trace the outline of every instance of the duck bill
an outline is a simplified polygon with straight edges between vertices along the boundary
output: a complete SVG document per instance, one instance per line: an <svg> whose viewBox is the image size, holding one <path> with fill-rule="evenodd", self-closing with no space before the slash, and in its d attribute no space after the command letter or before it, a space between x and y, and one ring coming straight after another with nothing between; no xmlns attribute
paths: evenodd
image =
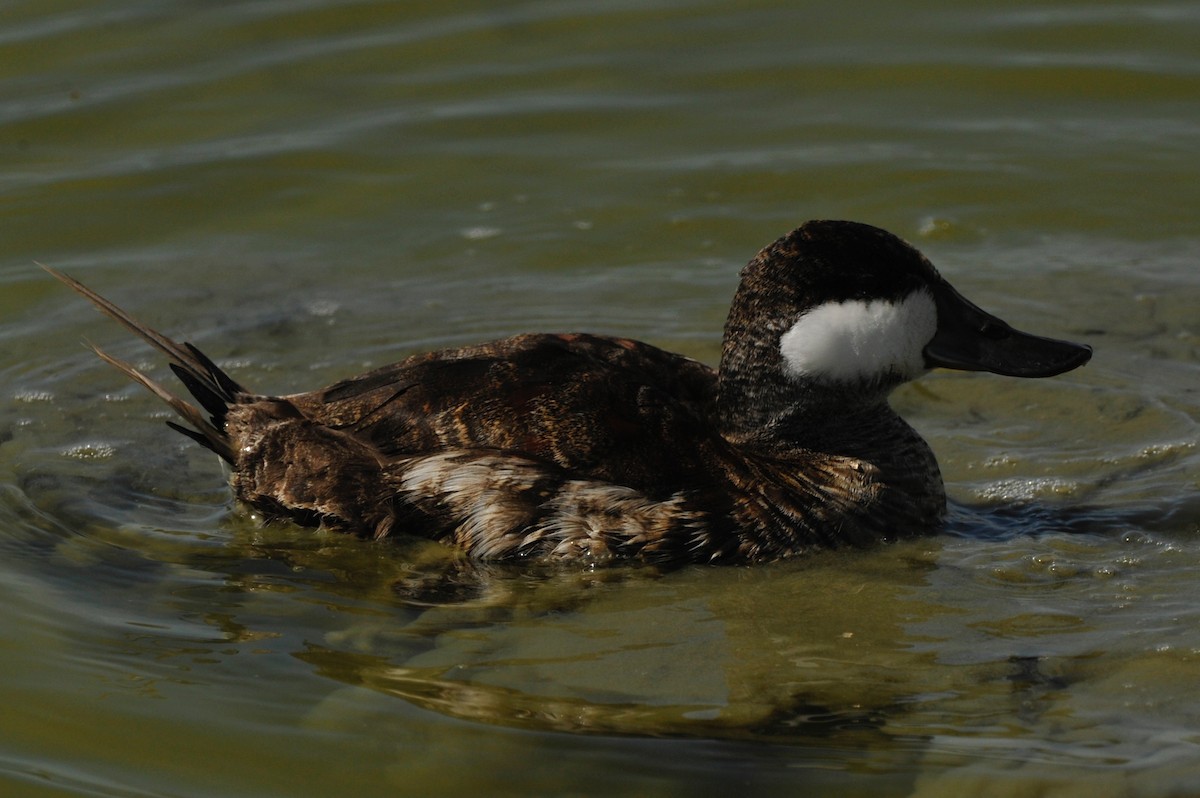
<svg viewBox="0 0 1200 798"><path fill-rule="evenodd" d="M1014 329L1003 321L979 308L963 297L948 284L943 283L934 289L938 318L937 331L923 351L928 368L940 367L959 370L984 371L1006 376L1025 377L1051 377L1077 368L1090 360L1093 351L1090 346L1028 334Z"/></svg>

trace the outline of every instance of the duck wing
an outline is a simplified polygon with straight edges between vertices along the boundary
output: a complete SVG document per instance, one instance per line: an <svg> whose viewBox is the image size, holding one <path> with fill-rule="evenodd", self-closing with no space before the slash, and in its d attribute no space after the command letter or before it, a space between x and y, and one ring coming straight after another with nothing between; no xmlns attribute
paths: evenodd
<svg viewBox="0 0 1200 798"><path fill-rule="evenodd" d="M489 449L548 462L574 475L641 488L658 488L697 475L698 442L719 437L715 420L716 371L702 363L634 340L572 333L568 335L523 335L472 347L420 355L310 393L285 398L307 418L356 437L385 458L433 453L453 449Z"/></svg>

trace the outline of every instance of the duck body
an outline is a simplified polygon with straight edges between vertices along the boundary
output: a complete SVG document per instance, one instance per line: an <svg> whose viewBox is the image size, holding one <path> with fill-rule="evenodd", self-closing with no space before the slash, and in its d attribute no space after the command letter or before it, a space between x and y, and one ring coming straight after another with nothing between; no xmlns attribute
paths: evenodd
<svg viewBox="0 0 1200 798"><path fill-rule="evenodd" d="M235 495L265 515L380 538L401 532L439 538L483 559L531 558L590 561L632 557L655 562L754 562L794 556L819 547L866 544L939 530L946 500L935 457L925 442L887 404L891 389L937 365L1025 376L1048 376L1079 366L1091 356L1088 347L1019 333L960 297L916 250L883 230L851 222L810 222L767 247L746 266L726 326L720 369L635 340L584 334L528 334L475 346L422 354L309 393L272 398L245 390L196 349L155 332L69 277L47 269L164 352L206 415L120 360L100 355L170 403L191 427L172 425L229 461Z"/></svg>

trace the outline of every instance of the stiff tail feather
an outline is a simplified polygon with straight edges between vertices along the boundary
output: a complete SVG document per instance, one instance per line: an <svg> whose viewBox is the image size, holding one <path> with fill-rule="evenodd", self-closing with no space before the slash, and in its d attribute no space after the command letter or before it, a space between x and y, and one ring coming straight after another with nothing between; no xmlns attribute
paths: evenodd
<svg viewBox="0 0 1200 798"><path fill-rule="evenodd" d="M235 457L225 430L225 418L229 405L247 392L198 349L189 343L178 343L142 323L117 306L73 278L45 264L37 263L39 267L89 300L101 311L165 354L169 359L171 368L195 399L210 416L206 419L202 411L152 380L132 365L110 355L93 344L89 344L99 357L160 398L195 429L190 429L169 421L169 426L198 442L232 464Z"/></svg>

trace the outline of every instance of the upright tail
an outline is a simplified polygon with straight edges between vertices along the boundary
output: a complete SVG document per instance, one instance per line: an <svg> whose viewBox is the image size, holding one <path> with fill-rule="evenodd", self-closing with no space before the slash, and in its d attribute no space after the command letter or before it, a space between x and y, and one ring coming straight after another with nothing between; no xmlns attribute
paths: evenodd
<svg viewBox="0 0 1200 798"><path fill-rule="evenodd" d="M38 263L41 268L92 302L97 308L164 353L170 359L170 367L199 404L210 414L208 418L197 408L156 383L133 366L108 354L89 342L98 356L159 397L195 429L191 429L172 422L166 422L174 429L186 435L217 454L229 463L234 463L234 454L225 428L226 412L237 397L248 393L191 343L177 343L140 322L111 302L76 280L46 265Z"/></svg>

